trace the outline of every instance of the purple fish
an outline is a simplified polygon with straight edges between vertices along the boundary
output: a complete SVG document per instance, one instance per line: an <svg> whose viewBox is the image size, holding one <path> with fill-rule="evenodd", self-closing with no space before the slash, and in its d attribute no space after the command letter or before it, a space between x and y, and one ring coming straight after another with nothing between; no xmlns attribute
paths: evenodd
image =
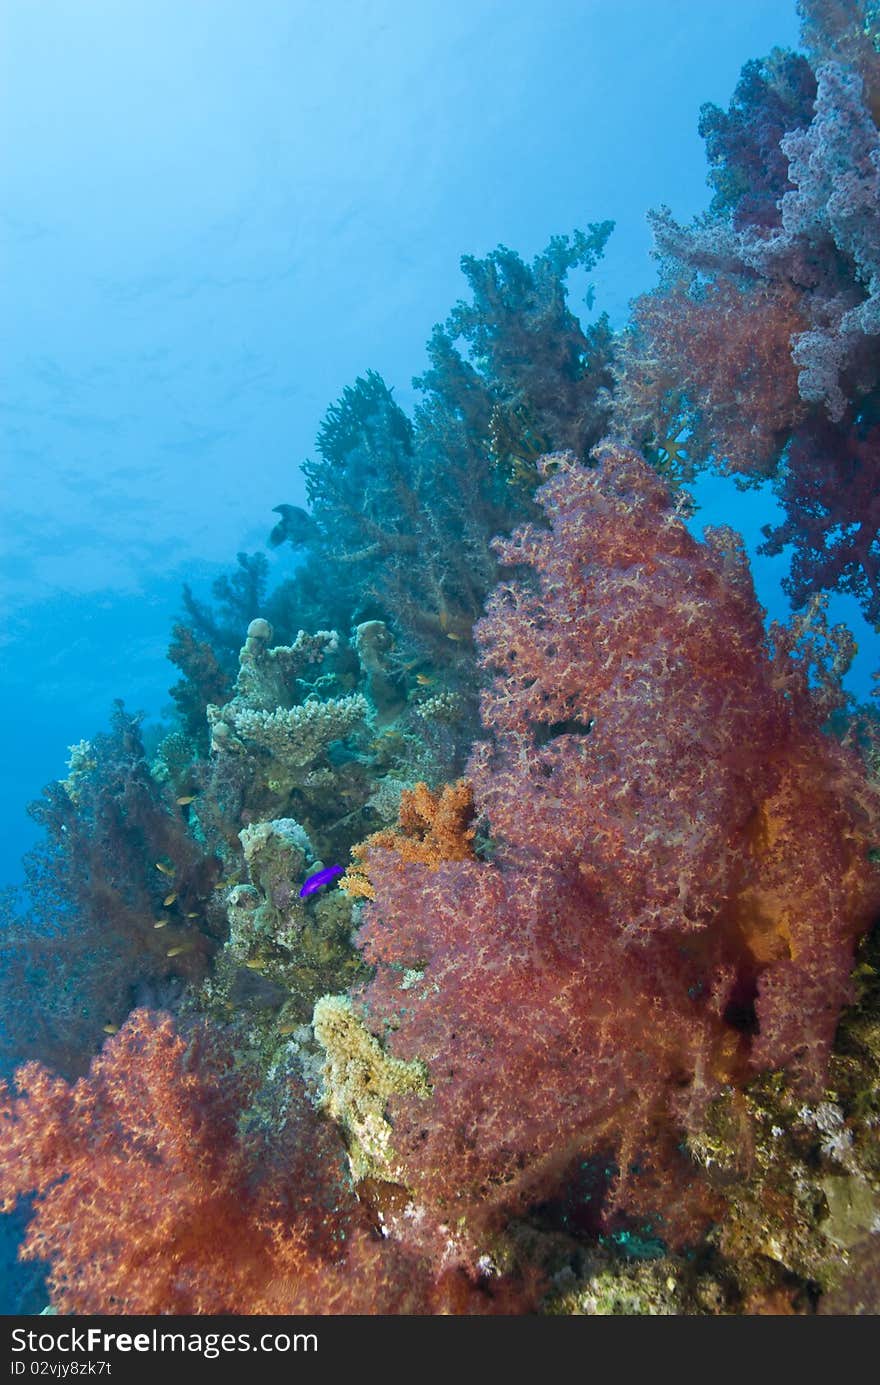
<svg viewBox="0 0 880 1385"><path fill-rule="evenodd" d="M338 876L345 873L344 869L337 864L317 871L306 880L299 892L299 898L305 898Z"/></svg>

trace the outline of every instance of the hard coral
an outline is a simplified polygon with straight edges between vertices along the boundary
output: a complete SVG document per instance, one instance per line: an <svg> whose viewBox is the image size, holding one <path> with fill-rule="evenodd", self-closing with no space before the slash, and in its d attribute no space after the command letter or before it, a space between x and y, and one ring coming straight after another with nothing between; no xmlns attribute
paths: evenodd
<svg viewBox="0 0 880 1385"><path fill-rule="evenodd" d="M320 829L363 807L369 794L366 777L354 756L332 757L331 747L359 729L370 711L366 698L358 692L338 697L320 696L300 675L338 650L337 633L320 629L314 636L300 631L292 645L271 647L273 629L263 618L252 621L239 656L239 672L232 698L222 706L208 705L207 712L214 755L205 810L216 817L216 804L227 797L224 781L238 779L241 816L234 829L256 816L268 819L293 816L302 822L322 852L329 844ZM224 807L220 826L229 841L229 809Z"/></svg>
<svg viewBox="0 0 880 1385"><path fill-rule="evenodd" d="M351 943L351 901L337 891L302 899L298 892L309 862L314 863L314 851L304 829L291 818L250 824L239 835L249 882L234 884L222 893L229 924L228 937L200 994L200 1003L211 1013L228 1020L232 1014L247 1017L248 1043L264 1050L267 1066L273 1061L278 1042L310 1019L316 998L331 989L341 989L362 971Z"/></svg>

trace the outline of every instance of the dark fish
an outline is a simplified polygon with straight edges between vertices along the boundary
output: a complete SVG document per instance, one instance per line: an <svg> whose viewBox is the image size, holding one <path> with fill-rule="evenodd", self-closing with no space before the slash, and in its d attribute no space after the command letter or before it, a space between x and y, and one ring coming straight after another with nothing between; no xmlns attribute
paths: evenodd
<svg viewBox="0 0 880 1385"><path fill-rule="evenodd" d="M317 871L306 880L299 892L299 897L304 898L310 895L337 877L345 873L343 868L337 864Z"/></svg>
<svg viewBox="0 0 880 1385"><path fill-rule="evenodd" d="M273 512L281 514L281 518L269 534L269 544L275 548L285 542L290 542L294 548L302 547L308 542L313 526L313 521L306 511L300 507L286 504L282 504L273 508Z"/></svg>

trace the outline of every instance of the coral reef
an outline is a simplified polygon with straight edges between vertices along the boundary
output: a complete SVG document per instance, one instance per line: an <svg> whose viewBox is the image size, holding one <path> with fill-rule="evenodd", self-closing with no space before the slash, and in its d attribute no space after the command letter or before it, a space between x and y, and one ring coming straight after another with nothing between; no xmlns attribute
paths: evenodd
<svg viewBox="0 0 880 1385"><path fill-rule="evenodd" d="M18 1097L2 1090L0 1184L7 1208L26 1187L43 1192L24 1246L25 1255L51 1257L50 1286L57 1311L77 1313L370 1313L504 1311L504 1295L494 1300L488 1286L454 1271L439 1275L418 1256L382 1242L345 1182L340 1165L341 1151L328 1125L317 1122L307 1102L279 1098L272 1127L240 1120L252 1094L247 1075L235 1069L207 1031L184 1040L165 1018L138 1011L93 1063L89 1076L70 1086L33 1063L20 1071Z"/></svg>
<svg viewBox="0 0 880 1385"><path fill-rule="evenodd" d="M30 912L2 893L3 1070L28 1059L0 1090L0 1199L27 1260L46 1264L52 1312L651 1315L876 1314L880 1219L880 714L843 690L856 641L828 618L828 592L847 591L880 621L880 316L880 30L875 0L801 0L805 50L747 63L728 110L701 110L713 203L690 228L654 214L660 280L616 340L604 316L582 325L568 304L568 276L598 263L611 223L555 239L529 263L507 248L461 261L469 293L433 333L412 419L370 370L327 410L306 475L309 509L279 504L269 546L296 551L293 573L270 593L266 557L242 554L205 603L187 587L171 642L173 719L149 735L118 703L109 732L72 745L68 770L31 810L46 838L27 860ZM724 527L693 537L685 482L709 465L756 489L772 479L786 517L765 531L765 552L791 551L791 620L766 624L739 535Z"/></svg>
<svg viewBox="0 0 880 1385"><path fill-rule="evenodd" d="M354 752L335 753L365 722L371 709L365 697L356 691L335 698L301 675L312 670L314 675L339 648L336 632L320 631L313 636L301 631L290 646L272 646L273 628L261 617L252 622L239 656L239 671L231 699L222 706L209 705L206 711L214 756L207 799L224 804L213 832L224 835L227 847L235 850L226 825L237 818L236 831L253 819L294 816L317 844L319 854L336 852L334 825L363 809L370 792L363 766ZM223 791L223 781L237 781L235 807ZM332 674L320 679L320 683L334 685Z"/></svg>
<svg viewBox="0 0 880 1385"><path fill-rule="evenodd" d="M551 528L525 527L497 546L502 561L534 574L501 584L476 630L483 661L496 675L481 704L492 741L476 746L468 771L497 848L491 865L465 859L428 868L373 849L369 857L375 903L367 905L361 945L378 972L362 996L363 1016L396 1058L426 1061L433 1088L431 1121L406 1098L392 1101L395 1152L417 1197L478 1236L494 1219L551 1194L576 1160L605 1147L615 1167L607 1211L649 1212L670 1244L686 1239L718 1209L670 1134L698 1131L709 1102L724 1084L743 1083L754 1068L787 1067L805 1091L820 1088L840 1011L848 997L854 945L880 905L880 878L866 853L880 826L880 803L857 758L821 734L825 703L811 688L808 668L783 646L769 654L744 555L731 533L715 532L702 546L687 533L663 486L635 454L611 445L597 471L562 453L539 464L549 478L538 494Z"/></svg>
<svg viewBox="0 0 880 1385"><path fill-rule="evenodd" d="M333 891L303 899L299 893L301 882L321 864L304 829L293 819L279 819L252 824L239 833L248 880L218 889L228 920L228 936L209 977L199 991L199 1005L220 1020L246 1013L250 1024L249 1047L261 1048L271 1062L278 1040L310 1020L316 999L330 987L354 983L363 972L351 943L351 906L346 896Z"/></svg>
<svg viewBox="0 0 880 1385"><path fill-rule="evenodd" d="M539 453L555 446L573 446L582 456L601 436L608 418L612 337L606 318L584 329L567 306L565 280L571 270L593 268L612 229L607 221L569 237L555 237L530 266L504 246L483 259L467 256L461 261L473 298L459 303L428 343L429 370L415 382L423 397L410 422L379 375L371 371L347 388L326 415L317 440L318 459L304 463L312 523L293 526L290 539L306 555L286 596L310 608L319 590L325 611L331 602L341 630L359 626L361 659L368 658L380 716L394 714L401 684L383 660L384 685L377 683L376 651L366 654L366 631L388 626L402 664L424 661L445 673L445 695L455 698L456 716L445 718L434 746L444 777L458 773L477 728L471 629L498 574L489 541L529 514ZM321 576L331 567L336 577L330 597ZM289 538L283 522L273 530L273 542ZM438 723L428 718L429 736Z"/></svg>
<svg viewBox="0 0 880 1385"><path fill-rule="evenodd" d="M711 214L684 229L663 209L653 217L661 286L637 301L618 361L614 429L640 446L657 465L682 478L708 464L752 482L772 476L786 512L785 523L768 534L766 552L777 553L790 542L796 551L788 589L796 606L818 591L839 589L856 595L872 624L880 619L878 574L877 449L874 433L880 384L875 343L880 326L880 144L875 107L880 81L876 20L867 5L840 6L816 2L805 6L805 33L815 61L776 51L764 62L747 64L728 113L706 106L701 119L716 195Z"/></svg>

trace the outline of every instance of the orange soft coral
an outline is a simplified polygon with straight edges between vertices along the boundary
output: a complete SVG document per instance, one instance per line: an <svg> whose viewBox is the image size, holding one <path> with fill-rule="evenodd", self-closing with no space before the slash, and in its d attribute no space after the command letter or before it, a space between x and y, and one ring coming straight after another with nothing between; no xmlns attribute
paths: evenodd
<svg viewBox="0 0 880 1385"><path fill-rule="evenodd" d="M369 875L369 854L371 850L380 849L396 852L402 862L423 864L433 871L444 861L460 861L474 858L473 789L467 780L461 779L433 793L423 781L402 792L397 829L387 828L375 833L352 849L353 863L339 885L352 897L375 899L375 891Z"/></svg>

